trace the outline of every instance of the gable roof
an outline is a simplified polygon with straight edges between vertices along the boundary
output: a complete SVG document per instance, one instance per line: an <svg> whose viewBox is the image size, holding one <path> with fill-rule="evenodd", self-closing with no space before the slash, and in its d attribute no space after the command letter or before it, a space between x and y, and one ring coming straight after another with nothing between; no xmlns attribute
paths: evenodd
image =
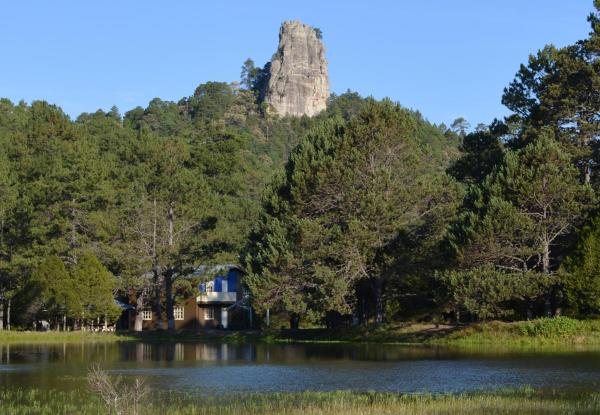
<svg viewBox="0 0 600 415"><path fill-rule="evenodd" d="M214 265L201 265L196 268L190 276L197 276L214 275L219 273L223 271L229 272L231 270L236 270L240 272L240 273L244 273L243 269L237 265L233 264L218 264Z"/></svg>

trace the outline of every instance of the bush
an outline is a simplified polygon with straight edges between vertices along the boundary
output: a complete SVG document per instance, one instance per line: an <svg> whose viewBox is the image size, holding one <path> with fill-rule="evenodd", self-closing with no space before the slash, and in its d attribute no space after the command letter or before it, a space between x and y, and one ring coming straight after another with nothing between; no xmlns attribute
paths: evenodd
<svg viewBox="0 0 600 415"><path fill-rule="evenodd" d="M465 271L449 271L436 275L446 292L446 297L449 304L457 311L464 310L481 320L504 318L515 314L515 305L533 303L547 291L551 282L545 274L531 272L527 273L507 273L488 265Z"/></svg>
<svg viewBox="0 0 600 415"><path fill-rule="evenodd" d="M554 337L567 337L576 335L583 330L583 323L578 320L563 316L552 317L554 318L545 317L521 323L519 327L521 334L534 337L545 337L549 338Z"/></svg>

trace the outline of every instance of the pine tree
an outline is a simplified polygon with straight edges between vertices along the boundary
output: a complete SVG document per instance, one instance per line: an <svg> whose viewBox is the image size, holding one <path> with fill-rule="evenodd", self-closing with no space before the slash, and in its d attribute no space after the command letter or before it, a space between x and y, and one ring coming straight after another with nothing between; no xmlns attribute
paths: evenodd
<svg viewBox="0 0 600 415"><path fill-rule="evenodd" d="M319 318L330 311L349 313L356 298L354 290L358 281L367 281L376 303L376 319L382 322L384 306L383 287L386 282L383 255L402 230L407 231L423 222L443 205L438 201L455 198L456 190L449 178L428 162L427 153L420 147L417 138L417 123L412 114L389 102L378 103L370 102L358 116L346 124L341 120L326 121L313 130L293 152L286 166L286 174L273 182L264 200L265 214L253 235L245 258L250 274L246 280L261 307L273 307L290 312L294 325L300 313Z"/></svg>
<svg viewBox="0 0 600 415"><path fill-rule="evenodd" d="M30 291L28 294L31 305L37 308L38 317L47 318L54 323L57 330L62 324L64 328L66 317L74 318L78 318L83 311L80 301L80 287L77 280L71 277L60 258L56 256L49 256L40 263L32 274L28 288ZM37 300L41 302L36 305Z"/></svg>
<svg viewBox="0 0 600 415"><path fill-rule="evenodd" d="M523 149L506 152L503 163L490 174L481 186L473 187L465 200L467 209L458 224L452 228L451 239L458 254L458 265L467 268L491 264L508 272L526 273L534 271L547 275L554 275L560 264L561 245L557 243L574 232L577 226L584 221L592 205L594 195L590 185L580 183L578 172L561 144L552 138L552 133L545 130ZM551 291L547 291L545 302L545 313L550 314ZM558 283L555 276L554 287Z"/></svg>
<svg viewBox="0 0 600 415"><path fill-rule="evenodd" d="M600 219L596 218L579 232L579 238L574 250L565 260L561 269L563 288L568 305L572 308L574 312L581 316L597 315L600 311Z"/></svg>
<svg viewBox="0 0 600 415"><path fill-rule="evenodd" d="M78 294L78 301L81 306L81 320L102 321L106 327L107 323L115 321L119 316L121 311L114 301L114 292L116 288L116 279L100 262L90 251L83 252L78 262L72 268L70 273L73 279L76 283Z"/></svg>

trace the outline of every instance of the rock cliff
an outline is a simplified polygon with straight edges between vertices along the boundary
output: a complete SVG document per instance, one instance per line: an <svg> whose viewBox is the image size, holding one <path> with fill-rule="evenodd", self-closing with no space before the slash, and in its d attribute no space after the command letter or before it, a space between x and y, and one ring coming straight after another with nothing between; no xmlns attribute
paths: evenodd
<svg viewBox="0 0 600 415"><path fill-rule="evenodd" d="M329 95L329 81L324 46L321 40L321 31L297 21L287 21L281 24L279 36L279 46L271 62L268 86L264 95L265 101L280 115L303 116L301 115L313 116L325 109Z"/></svg>

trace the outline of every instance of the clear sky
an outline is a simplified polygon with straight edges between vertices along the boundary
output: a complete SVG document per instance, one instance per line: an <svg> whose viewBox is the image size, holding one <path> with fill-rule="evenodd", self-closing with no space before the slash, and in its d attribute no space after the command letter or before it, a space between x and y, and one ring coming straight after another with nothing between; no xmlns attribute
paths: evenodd
<svg viewBox="0 0 600 415"><path fill-rule="evenodd" d="M348 89L379 98L387 96L407 107L420 110L430 121L449 123L458 116L464 116L474 125L507 114L500 102L502 91L528 56L549 42L561 47L587 36L589 28L586 18L592 7L592 0L433 0L359 1L351 0L241 1L211 0L52 1L4 0L0 4L0 95L14 101L44 99L59 105L71 116L117 105L123 113L138 105L145 106L154 96L171 101L191 95L198 84L208 81L233 81L239 79L240 66L248 56L263 65L276 50L280 22L296 18L323 31L332 91L340 94Z"/></svg>

